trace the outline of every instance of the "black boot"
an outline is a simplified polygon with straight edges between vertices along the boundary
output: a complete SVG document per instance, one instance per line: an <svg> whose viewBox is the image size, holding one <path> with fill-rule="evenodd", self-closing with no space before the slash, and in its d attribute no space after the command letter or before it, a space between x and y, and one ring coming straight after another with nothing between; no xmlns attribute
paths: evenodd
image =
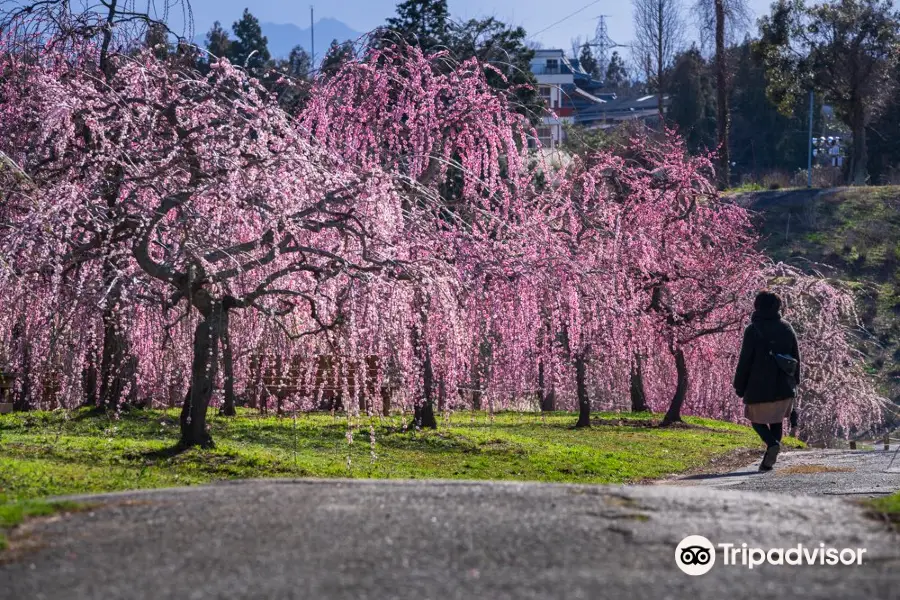
<svg viewBox="0 0 900 600"><path fill-rule="evenodd" d="M768 446L760 465L759 470L763 472L771 471L777 459L777 457L780 451L780 443L776 443Z"/></svg>

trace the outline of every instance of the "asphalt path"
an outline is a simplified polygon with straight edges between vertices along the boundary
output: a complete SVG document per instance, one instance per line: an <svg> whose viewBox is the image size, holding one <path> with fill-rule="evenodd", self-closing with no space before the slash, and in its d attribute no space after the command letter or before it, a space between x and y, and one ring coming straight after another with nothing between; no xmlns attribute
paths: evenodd
<svg viewBox="0 0 900 600"><path fill-rule="evenodd" d="M13 531L11 547L0 566L0 599L210 599L214 598L381 599L684 598L892 598L900 587L900 536L881 521L868 517L863 506L846 498L725 489L708 485L591 486L492 482L406 481L267 480L79 498L94 505L91 510L31 521ZM703 535L714 544L728 543L766 549L804 547L866 548L861 565L828 565L724 565L721 552L709 573L689 576L675 566L675 546L688 535Z"/></svg>

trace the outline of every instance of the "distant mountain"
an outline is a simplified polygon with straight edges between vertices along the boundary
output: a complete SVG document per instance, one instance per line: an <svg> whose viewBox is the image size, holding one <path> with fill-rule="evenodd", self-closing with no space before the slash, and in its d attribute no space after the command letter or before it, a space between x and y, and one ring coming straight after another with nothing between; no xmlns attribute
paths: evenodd
<svg viewBox="0 0 900 600"><path fill-rule="evenodd" d="M311 54L311 39L309 27L303 28L291 23L281 24L262 22L261 27L263 34L267 37L270 54L275 58L286 58L293 47L299 45ZM362 33L354 30L342 22L331 18L324 18L315 23L315 51L317 62L322 59L332 40L336 39L340 42L347 40L355 40L362 36ZM206 41L206 32L201 32L195 38L195 43L201 47L205 47Z"/></svg>
<svg viewBox="0 0 900 600"><path fill-rule="evenodd" d="M293 24L284 24L262 23L261 26L264 34L268 39L269 52L275 57L286 57L294 46L301 45L306 51L310 53L310 28L300 28ZM364 35L352 29L342 22L335 19L327 18L317 22L314 29L315 39L315 52L319 60L323 57L332 40L336 39L340 42L347 40L355 40Z"/></svg>

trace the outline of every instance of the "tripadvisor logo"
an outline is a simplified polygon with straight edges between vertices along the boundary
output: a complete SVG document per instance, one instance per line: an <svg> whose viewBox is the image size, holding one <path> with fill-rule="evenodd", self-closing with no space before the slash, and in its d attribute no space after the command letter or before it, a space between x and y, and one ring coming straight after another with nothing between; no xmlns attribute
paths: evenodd
<svg viewBox="0 0 900 600"><path fill-rule="evenodd" d="M767 550L748 546L748 544L720 543L715 546L707 538L697 535L692 535L683 539L675 549L675 564L685 573L692 576L702 575L710 571L716 562L716 546L721 553L723 566L742 566L751 570L755 567L765 564L780 566L815 565L835 566L839 564L846 565L861 565L863 556L867 550L863 548L842 548L826 547L824 543L814 546L805 546L801 544L788 548L771 548Z"/></svg>
<svg viewBox="0 0 900 600"><path fill-rule="evenodd" d="M708 572L714 566L716 557L714 545L706 538L698 535L692 535L683 539L676 548L675 557L677 566L685 573L692 576L702 575Z"/></svg>

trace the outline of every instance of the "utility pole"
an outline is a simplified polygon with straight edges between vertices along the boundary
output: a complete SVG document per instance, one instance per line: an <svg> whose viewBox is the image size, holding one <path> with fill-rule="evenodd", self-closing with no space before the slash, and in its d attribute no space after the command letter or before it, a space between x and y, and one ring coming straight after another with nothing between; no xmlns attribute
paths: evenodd
<svg viewBox="0 0 900 600"><path fill-rule="evenodd" d="M314 9L313 5L310 5L310 22L311 26L310 28L311 42L310 51L311 57L310 61L311 63L311 67L314 71L316 70L315 55L314 32Z"/></svg>
<svg viewBox="0 0 900 600"><path fill-rule="evenodd" d="M813 142L812 136L813 126L814 96L814 92L810 89L809 96L809 127L808 138L809 142L808 151L808 170L807 187L812 188L812 164Z"/></svg>

